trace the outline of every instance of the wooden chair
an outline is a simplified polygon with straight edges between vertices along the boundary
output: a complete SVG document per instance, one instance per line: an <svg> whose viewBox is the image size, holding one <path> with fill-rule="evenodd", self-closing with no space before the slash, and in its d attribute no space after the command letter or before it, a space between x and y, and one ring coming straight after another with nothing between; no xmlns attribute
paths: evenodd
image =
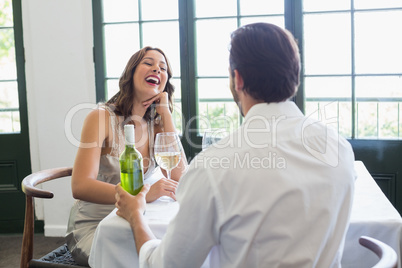
<svg viewBox="0 0 402 268"><path fill-rule="evenodd" d="M20 266L21 268L36 267L57 267L61 268L63 267L67 268L78 267L82 267L75 263L66 245L66 244L56 249L39 259L33 259L33 252L34 220L34 205L33 198L46 198L50 199L54 196L52 192L37 188L36 186L44 182L60 178L72 176L72 167L66 167L64 168L57 168L40 171L29 175L22 180L22 190L26 196L26 204L25 219L23 237L21 252L21 259Z"/></svg>
<svg viewBox="0 0 402 268"><path fill-rule="evenodd" d="M386 244L378 240L371 237L365 236L361 236L359 239L359 244L367 248L376 254L380 259L373 267L374 268L396 268L398 264L398 259L397 254L393 248Z"/></svg>

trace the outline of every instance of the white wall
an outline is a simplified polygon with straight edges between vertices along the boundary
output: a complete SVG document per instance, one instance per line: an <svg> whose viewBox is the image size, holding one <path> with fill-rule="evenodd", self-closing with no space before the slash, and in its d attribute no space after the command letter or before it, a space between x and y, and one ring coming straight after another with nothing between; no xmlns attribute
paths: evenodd
<svg viewBox="0 0 402 268"><path fill-rule="evenodd" d="M77 149L76 145L71 141L79 139L83 120L89 109L81 110L77 113L71 113L79 104L95 104L95 80L93 58L92 54L93 42L92 13L91 0L22 0L23 33L26 63L25 67L27 92L29 130L32 168L33 172L49 168L68 166L72 166ZM52 199L36 203L37 218L45 220L45 236L65 236L70 207L73 201L70 184L70 177L65 179L46 183L43 188L53 191L56 196ZM65 126L66 120L72 123Z"/></svg>

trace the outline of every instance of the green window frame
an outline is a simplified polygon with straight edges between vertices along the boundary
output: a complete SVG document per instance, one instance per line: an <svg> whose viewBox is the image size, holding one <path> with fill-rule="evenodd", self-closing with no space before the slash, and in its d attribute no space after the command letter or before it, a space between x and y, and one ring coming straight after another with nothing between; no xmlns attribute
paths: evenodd
<svg viewBox="0 0 402 268"><path fill-rule="evenodd" d="M0 93L2 97L0 101L0 134L12 134L27 133L27 119L25 85L24 54L22 28L21 0L4 0L0 2L0 89Z"/></svg>

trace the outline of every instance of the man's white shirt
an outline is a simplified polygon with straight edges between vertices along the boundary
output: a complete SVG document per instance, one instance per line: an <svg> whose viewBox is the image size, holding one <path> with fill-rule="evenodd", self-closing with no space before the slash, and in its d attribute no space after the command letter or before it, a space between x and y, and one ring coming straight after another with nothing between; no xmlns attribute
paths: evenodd
<svg viewBox="0 0 402 268"><path fill-rule="evenodd" d="M199 267L203 264L208 267L340 267L343 246L351 209L355 180L353 151L349 143L324 122L319 122L304 116L293 102L255 104L249 111L241 127L219 142L196 156L192 161L186 175L181 179L176 195L180 208L178 213L169 225L167 232L162 240L151 240L144 244L140 252L140 267Z"/></svg>

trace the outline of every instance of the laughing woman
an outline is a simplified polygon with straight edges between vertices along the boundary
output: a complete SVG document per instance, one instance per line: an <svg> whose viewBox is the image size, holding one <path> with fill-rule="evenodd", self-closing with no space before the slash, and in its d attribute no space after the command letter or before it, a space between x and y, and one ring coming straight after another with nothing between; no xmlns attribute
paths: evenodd
<svg viewBox="0 0 402 268"><path fill-rule="evenodd" d="M115 199L114 185L120 182L119 156L125 147L123 129L125 124L135 124L135 141L136 147L142 154L144 161L144 181L157 169L153 153L153 147L156 134L160 132L176 132L172 117L172 103L174 88L170 81L172 74L169 63L163 51L157 48L145 47L137 52L130 58L119 81L120 91L107 102L98 105L98 107L89 113L82 128L81 141L74 163L71 183L73 196L77 200L71 210L66 238L68 247L75 261L82 265L88 265L88 259L95 230L99 222L114 209ZM180 163L171 173L171 180L162 178L152 185L146 201L151 202L162 196L169 196L175 199L175 191L179 180L186 169L187 163L186 157L183 153Z"/></svg>

